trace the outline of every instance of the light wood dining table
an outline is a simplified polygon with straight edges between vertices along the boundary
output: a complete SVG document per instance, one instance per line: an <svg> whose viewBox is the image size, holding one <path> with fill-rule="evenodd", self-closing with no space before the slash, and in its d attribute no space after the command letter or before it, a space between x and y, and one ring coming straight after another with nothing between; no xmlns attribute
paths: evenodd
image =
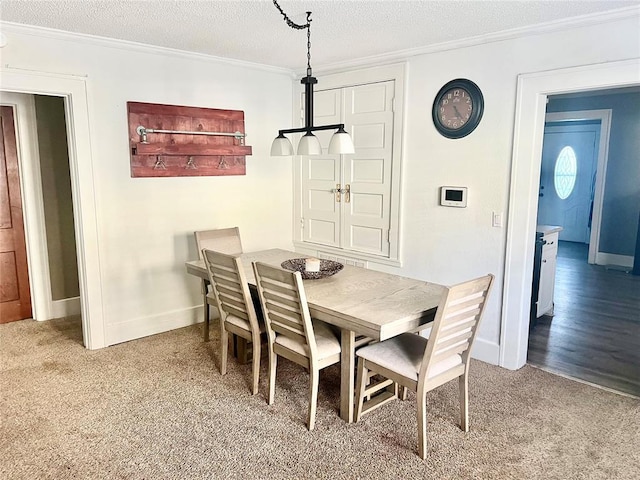
<svg viewBox="0 0 640 480"><path fill-rule="evenodd" d="M444 286L432 283L345 264L343 269L333 276L303 281L311 316L338 327L341 333L341 364L340 417L349 423L353 422L354 411L355 357L356 337L365 336L375 340L384 340L399 334L423 327L430 322L445 290ZM272 249L241 254L247 280L251 286L256 284L251 262L257 261L279 266L283 261L306 256L295 252L278 249ZM185 262L187 272L201 278L207 278L207 273L203 260Z"/></svg>

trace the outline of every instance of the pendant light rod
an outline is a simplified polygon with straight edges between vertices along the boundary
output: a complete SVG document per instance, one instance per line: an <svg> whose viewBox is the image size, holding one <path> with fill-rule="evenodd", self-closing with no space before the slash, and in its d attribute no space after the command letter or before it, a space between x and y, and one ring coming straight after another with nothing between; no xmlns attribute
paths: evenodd
<svg viewBox="0 0 640 480"><path fill-rule="evenodd" d="M301 84L303 84L305 88L305 126L309 132L313 126L313 85L318 83L315 77L309 75L310 67L309 68L307 76L301 79Z"/></svg>
<svg viewBox="0 0 640 480"><path fill-rule="evenodd" d="M311 40L310 36L311 16L312 12L306 11L306 17L307 23L302 25L294 23L284 12L276 0L272 1L289 27L299 30L307 29L307 63L306 76L301 79L300 83L305 87L305 117L304 127L279 130L279 135L274 141L272 148L272 155L282 156L291 155L293 151L291 143L283 134L288 133L296 133L307 132L301 140L298 150L298 155L320 154L322 149L318 139L310 132L322 130L337 130L330 141L329 152L333 154L345 154L354 153L353 141L344 128L344 124L338 124L315 127L313 123L313 117L314 109L313 86L319 82L312 74L311 59Z"/></svg>
<svg viewBox="0 0 640 480"><path fill-rule="evenodd" d="M344 129L345 124L335 124L331 125L316 126L306 127L308 126L303 127L287 129L279 130L279 134L298 133L315 131L326 130L334 130Z"/></svg>

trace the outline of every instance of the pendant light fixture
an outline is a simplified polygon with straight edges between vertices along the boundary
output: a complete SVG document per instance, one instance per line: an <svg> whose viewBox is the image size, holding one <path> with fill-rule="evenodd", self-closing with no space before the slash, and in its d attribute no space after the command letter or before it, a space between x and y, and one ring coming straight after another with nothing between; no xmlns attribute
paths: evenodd
<svg viewBox="0 0 640 480"><path fill-rule="evenodd" d="M354 146L351 138L344 128L344 124L337 124L321 126L313 126L313 85L317 83L317 79L313 77L310 62L311 56L310 52L311 44L310 36L311 12L307 12L307 23L303 25L296 24L286 15L276 0L272 0L275 6L283 16L288 26L298 30L307 29L307 65L306 76L300 80L305 90L305 127L279 130L278 136L274 139L271 149L271 156L287 156L294 155L293 143L284 135L291 133L305 133L300 140L296 155L318 155L322 153L322 148L318 139L312 132L323 130L336 130L331 139L328 150L330 154L349 154L354 153Z"/></svg>

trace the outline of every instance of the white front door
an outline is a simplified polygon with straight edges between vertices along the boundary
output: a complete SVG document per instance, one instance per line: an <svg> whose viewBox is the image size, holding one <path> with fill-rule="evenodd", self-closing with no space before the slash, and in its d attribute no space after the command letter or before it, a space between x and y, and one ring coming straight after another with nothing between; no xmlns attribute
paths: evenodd
<svg viewBox="0 0 640 480"><path fill-rule="evenodd" d="M344 248L352 251L384 256L389 256L389 242L391 191L391 171L393 147L393 111L394 81L389 81L315 92L314 101L314 125L344 123L354 142L355 155L328 155L327 151L332 131L320 131L316 132L323 148L323 155L302 157L302 195L303 241ZM340 189L344 192L338 195L335 189Z"/></svg>
<svg viewBox="0 0 640 480"><path fill-rule="evenodd" d="M538 224L563 226L559 240L585 243L589 243L599 140L600 124L588 124L586 125L552 126L545 127L540 182L540 196L538 210Z"/></svg>

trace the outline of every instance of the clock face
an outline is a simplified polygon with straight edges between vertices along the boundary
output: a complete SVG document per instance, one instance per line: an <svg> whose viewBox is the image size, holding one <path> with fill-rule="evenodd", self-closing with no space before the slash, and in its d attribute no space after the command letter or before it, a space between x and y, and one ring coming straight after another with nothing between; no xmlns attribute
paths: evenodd
<svg viewBox="0 0 640 480"><path fill-rule="evenodd" d="M463 127L469 120L473 112L473 101L468 91L462 88L451 88L444 93L439 103L438 116L441 124L452 130L457 130Z"/></svg>
<svg viewBox="0 0 640 480"><path fill-rule="evenodd" d="M441 134L448 138L461 138L471 133L478 125L482 116L484 105L482 93L476 84L469 80L463 79L457 79L449 82L442 87L436 96L433 105L432 114L434 125Z"/></svg>

